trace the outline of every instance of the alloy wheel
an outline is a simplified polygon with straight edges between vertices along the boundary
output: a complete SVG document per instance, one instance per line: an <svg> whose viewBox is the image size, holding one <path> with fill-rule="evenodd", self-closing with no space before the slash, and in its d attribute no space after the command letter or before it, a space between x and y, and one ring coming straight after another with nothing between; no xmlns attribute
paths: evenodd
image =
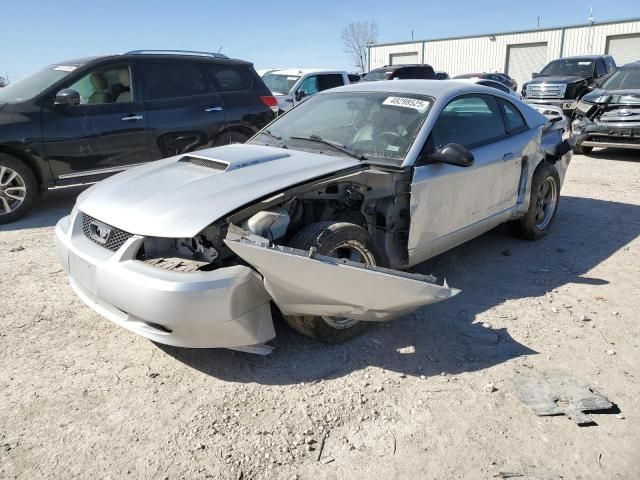
<svg viewBox="0 0 640 480"><path fill-rule="evenodd" d="M26 185L24 180L20 174L8 167L0 166L0 215L8 214L18 209L23 203L26 197Z"/></svg>
<svg viewBox="0 0 640 480"><path fill-rule="evenodd" d="M535 212L534 219L535 217L536 227L540 230L544 230L549 224L553 217L558 199L558 189L554 178L549 175L540 185L536 197Z"/></svg>

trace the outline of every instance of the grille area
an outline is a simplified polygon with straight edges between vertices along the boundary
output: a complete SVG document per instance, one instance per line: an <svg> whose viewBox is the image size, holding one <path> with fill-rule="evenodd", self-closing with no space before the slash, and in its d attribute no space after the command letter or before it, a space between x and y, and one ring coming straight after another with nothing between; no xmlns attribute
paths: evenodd
<svg viewBox="0 0 640 480"><path fill-rule="evenodd" d="M92 236L91 223L97 220L92 217L83 213L82 214L82 225L84 236L91 241L105 248L114 252L118 250L127 240L133 236L133 234L124 231L104 224L101 222L99 223L106 226L111 230L103 244Z"/></svg>
<svg viewBox="0 0 640 480"><path fill-rule="evenodd" d="M549 83L547 84L537 84L527 85L526 90L526 94L527 98L546 98L563 99L565 95L567 84L555 84Z"/></svg>
<svg viewBox="0 0 640 480"><path fill-rule="evenodd" d="M633 123L640 123L640 108L627 108L621 107L619 108L612 109L602 114L599 120L601 124L602 123L612 122L617 123L622 123L626 122Z"/></svg>
<svg viewBox="0 0 640 480"><path fill-rule="evenodd" d="M221 171L225 171L229 165L226 163L214 160L191 156L183 156L180 161L185 162L191 163L191 164L212 169Z"/></svg>

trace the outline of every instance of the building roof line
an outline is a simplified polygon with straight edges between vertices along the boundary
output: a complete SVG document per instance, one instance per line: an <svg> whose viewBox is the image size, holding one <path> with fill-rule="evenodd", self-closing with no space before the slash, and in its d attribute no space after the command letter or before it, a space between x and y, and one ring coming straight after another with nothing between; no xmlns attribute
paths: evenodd
<svg viewBox="0 0 640 480"><path fill-rule="evenodd" d="M567 25L535 29L522 30L502 32L496 32L480 34L464 35L416 40L412 40L393 42L371 44L370 47L380 47L397 45L418 44L431 42L464 39L498 36L518 34L528 33L543 32L557 30L606 25L636 22L640 22L640 17L632 18L599 22Z"/></svg>

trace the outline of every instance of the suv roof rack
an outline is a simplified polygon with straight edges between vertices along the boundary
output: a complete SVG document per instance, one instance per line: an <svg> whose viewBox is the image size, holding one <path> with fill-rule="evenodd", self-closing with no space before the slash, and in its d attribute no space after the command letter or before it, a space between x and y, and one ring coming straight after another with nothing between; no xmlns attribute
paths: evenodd
<svg viewBox="0 0 640 480"><path fill-rule="evenodd" d="M131 55L154 54L177 54L199 56L206 56L216 58L224 59L228 59L229 57L225 55L220 53L204 52L200 51L180 50L134 50L123 53L125 55Z"/></svg>

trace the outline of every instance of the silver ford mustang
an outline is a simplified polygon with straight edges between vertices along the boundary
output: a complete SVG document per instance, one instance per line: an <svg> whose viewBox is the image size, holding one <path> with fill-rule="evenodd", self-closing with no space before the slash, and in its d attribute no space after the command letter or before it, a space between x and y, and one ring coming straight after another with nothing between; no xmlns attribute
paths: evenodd
<svg viewBox="0 0 640 480"><path fill-rule="evenodd" d="M107 179L82 193L71 215L60 220L55 229L56 251L75 291L86 304L114 323L159 343L185 347L223 347L268 354L267 342L275 336L271 313L279 311L287 323L305 335L331 343L353 338L372 322L387 321L423 306L452 297L459 291L429 276L406 273L407 269L506 222L522 237L535 240L546 234L557 212L561 188L572 150L562 137L565 129L512 96L487 87L452 81L363 82L315 95L270 124L248 142L185 154L141 166Z"/></svg>

